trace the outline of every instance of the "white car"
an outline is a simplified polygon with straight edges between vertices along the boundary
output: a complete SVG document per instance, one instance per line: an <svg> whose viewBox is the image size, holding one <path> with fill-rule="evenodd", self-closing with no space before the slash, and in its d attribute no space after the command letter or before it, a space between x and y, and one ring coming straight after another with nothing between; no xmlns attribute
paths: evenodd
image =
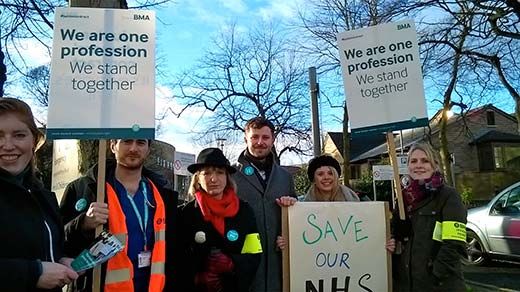
<svg viewBox="0 0 520 292"><path fill-rule="evenodd" d="M475 208L469 209L467 217L467 257L463 259L464 263L470 265L482 265L487 261L491 259L505 259L509 260L520 261L520 181L503 190L490 201L487 205Z"/></svg>

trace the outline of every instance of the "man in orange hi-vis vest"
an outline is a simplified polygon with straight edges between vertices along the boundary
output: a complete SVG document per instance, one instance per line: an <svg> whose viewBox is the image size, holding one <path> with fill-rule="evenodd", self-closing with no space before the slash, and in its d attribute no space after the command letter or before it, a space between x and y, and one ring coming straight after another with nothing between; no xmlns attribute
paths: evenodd
<svg viewBox="0 0 520 292"><path fill-rule="evenodd" d="M106 174L106 197L104 203L96 202L96 188L97 166L89 170L86 175L70 183L67 187L61 202L61 211L65 227L65 249L68 256L76 256L91 244L94 238L94 231L97 226L102 225L122 242L125 249L102 266L101 290L107 292L118 291L139 292L143 291L158 292L163 291L169 269L166 262L167 242L173 242L174 219L177 202L177 193L167 187L167 180L142 166L150 151L150 140L140 139L110 140L110 147L115 156L115 163L108 160ZM68 287L68 291L90 291L92 286L92 270L89 270Z"/></svg>

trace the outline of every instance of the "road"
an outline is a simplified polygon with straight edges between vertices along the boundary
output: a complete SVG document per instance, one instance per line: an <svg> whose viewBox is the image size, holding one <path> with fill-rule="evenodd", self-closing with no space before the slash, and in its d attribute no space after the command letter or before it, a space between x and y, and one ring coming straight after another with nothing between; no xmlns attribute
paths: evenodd
<svg viewBox="0 0 520 292"><path fill-rule="evenodd" d="M496 291L511 292L516 291L520 292L520 263L515 263L499 261L494 261L483 267L464 266L464 276L469 287L471 287L473 292L485 292Z"/></svg>

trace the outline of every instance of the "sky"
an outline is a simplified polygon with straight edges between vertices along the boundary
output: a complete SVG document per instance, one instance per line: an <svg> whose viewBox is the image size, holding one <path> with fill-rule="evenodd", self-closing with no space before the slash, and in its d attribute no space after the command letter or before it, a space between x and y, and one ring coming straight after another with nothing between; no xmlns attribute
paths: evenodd
<svg viewBox="0 0 520 292"><path fill-rule="evenodd" d="M180 108L176 100L171 98L174 94L170 87L176 74L194 67L197 61L202 58L205 51L211 44L211 40L224 28L232 22L236 24L241 31L246 31L260 21L284 22L295 19L297 6L305 5L305 0L177 0L154 10L156 10L156 58L161 70L167 73L167 77L161 76L156 76L156 117L163 116L164 110L169 107L176 109ZM177 151L196 154L205 147L216 147L216 141L206 145L199 145L193 142L191 133L201 127L200 115L211 115L200 108L193 108L181 118L177 118L171 114L166 115L164 119L157 121L157 128L156 139L171 143ZM35 67L50 62L50 57L44 49L33 41L27 40L21 45L27 60ZM307 161L311 157L301 157L283 154L282 159L282 164L299 164ZM236 157L239 151L245 148L245 143L237 145L225 145L227 155L232 160ZM336 121L322 126L321 131L341 131L341 121ZM428 105L428 113L431 118L440 105ZM36 109L37 114L44 122L46 114L45 109ZM504 109L507 113L510 106L506 105ZM132 0L128 3L132 7ZM328 113L321 112L322 116Z"/></svg>
<svg viewBox="0 0 520 292"><path fill-rule="evenodd" d="M201 57L211 44L212 39L224 28L233 22L243 31L251 27L260 20L265 21L281 22L296 18L296 6L304 0L269 1L253 0L217 0L204 0L200 1L190 0L179 0L163 9L157 10L156 54L167 66L168 72L173 75L192 68ZM167 115L165 120L157 122L160 129L157 134L157 138L175 146L177 151L197 154L203 147L193 143L190 133L201 124L199 118L202 113L206 115L212 114L196 108L181 118L177 118L171 115ZM156 95L156 113L161 114L166 107L180 108L174 99L168 98L174 94L163 79L164 84L158 84ZM232 159L237 155L239 151L245 148L245 144L238 145L225 145L227 155ZM286 164L301 163L309 159L308 157L299 157L292 155L282 156L282 163ZM215 148L217 141L205 146Z"/></svg>

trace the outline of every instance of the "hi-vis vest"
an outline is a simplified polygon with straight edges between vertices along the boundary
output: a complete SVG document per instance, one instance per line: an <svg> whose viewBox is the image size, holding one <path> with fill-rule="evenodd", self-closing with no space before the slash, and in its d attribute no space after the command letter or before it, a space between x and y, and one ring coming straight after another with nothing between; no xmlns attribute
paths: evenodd
<svg viewBox="0 0 520 292"><path fill-rule="evenodd" d="M104 292L134 291L133 280L134 273L132 264L127 255L128 246L127 237L126 218L123 212L116 193L110 184L106 183L107 196L107 200L109 207L109 214L108 219L109 231L124 245L124 249L108 261L105 280ZM165 209L164 204L157 189L153 183L149 181L152 187L154 198L156 203L153 223L155 241L152 252L151 265L151 273L149 287L149 292L159 292L163 290L165 283Z"/></svg>

